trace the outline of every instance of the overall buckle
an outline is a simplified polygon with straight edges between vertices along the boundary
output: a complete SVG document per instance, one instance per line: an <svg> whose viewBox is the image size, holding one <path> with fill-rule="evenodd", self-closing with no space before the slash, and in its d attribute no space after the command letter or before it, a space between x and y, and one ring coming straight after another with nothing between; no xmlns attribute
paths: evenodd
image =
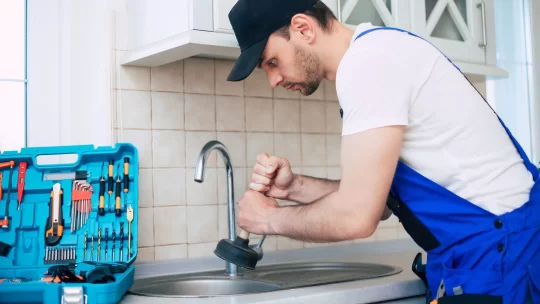
<svg viewBox="0 0 540 304"><path fill-rule="evenodd" d="M426 265L422 263L422 253L418 253L415 257L412 264L412 270L424 283L426 287L427 289L428 287L426 272Z"/></svg>

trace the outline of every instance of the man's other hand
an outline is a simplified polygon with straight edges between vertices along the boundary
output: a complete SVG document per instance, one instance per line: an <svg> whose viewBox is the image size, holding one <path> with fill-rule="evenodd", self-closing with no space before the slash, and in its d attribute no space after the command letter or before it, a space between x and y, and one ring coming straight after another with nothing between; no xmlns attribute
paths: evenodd
<svg viewBox="0 0 540 304"><path fill-rule="evenodd" d="M279 206L275 199L270 198L257 191L248 190L239 202L238 217L237 221L240 228L251 233L262 235L269 235L274 233L270 224L270 217L275 209L279 208Z"/></svg>
<svg viewBox="0 0 540 304"><path fill-rule="evenodd" d="M289 161L287 159L275 156L270 156L266 153L262 153L257 156L257 162L254 167L249 188L252 190L263 193L267 196L279 199L287 199L292 187L295 175L293 173L290 167Z"/></svg>

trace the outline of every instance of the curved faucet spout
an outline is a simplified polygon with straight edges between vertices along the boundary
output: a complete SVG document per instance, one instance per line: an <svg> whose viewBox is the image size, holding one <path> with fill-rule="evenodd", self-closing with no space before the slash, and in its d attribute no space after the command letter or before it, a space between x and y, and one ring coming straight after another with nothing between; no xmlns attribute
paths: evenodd
<svg viewBox="0 0 540 304"><path fill-rule="evenodd" d="M210 154L213 150L218 150L222 156L225 166L227 178L228 202L228 215L229 237L231 241L235 240L237 235L236 228L234 193L233 170L230 155L228 150L223 143L216 140L212 140L205 144L200 152L196 165L194 179L196 182L201 183L204 181L205 170L207 159ZM237 266L227 261L226 266L226 271L227 275L232 276L238 275Z"/></svg>
<svg viewBox="0 0 540 304"><path fill-rule="evenodd" d="M195 171L195 175L194 180L199 183L203 183L207 159L210 153L214 150L218 150L221 154L224 161L225 165L227 171L231 170L231 178L232 176L232 168L231 159L228 150L224 145L224 144L216 140L212 140L205 144L200 152L196 165Z"/></svg>

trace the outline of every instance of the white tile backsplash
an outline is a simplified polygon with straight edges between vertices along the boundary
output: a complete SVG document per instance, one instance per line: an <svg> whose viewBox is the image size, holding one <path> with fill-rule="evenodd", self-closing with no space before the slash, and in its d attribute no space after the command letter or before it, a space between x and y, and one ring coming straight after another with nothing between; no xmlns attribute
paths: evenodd
<svg viewBox="0 0 540 304"><path fill-rule="evenodd" d="M116 61L118 68L117 70L118 72L115 78L115 88L126 90L136 90L149 91L151 86L151 73L150 68L145 67L127 66L119 66L120 58L126 53L123 51L116 51Z"/></svg>
<svg viewBox="0 0 540 304"><path fill-rule="evenodd" d="M326 136L326 140L327 165L330 166L338 166L342 163L340 162L341 156L341 136L339 135L328 135Z"/></svg>
<svg viewBox="0 0 540 304"><path fill-rule="evenodd" d="M251 131L272 132L274 128L273 127L273 100L269 98L260 98L246 97L246 130Z"/></svg>
<svg viewBox="0 0 540 304"><path fill-rule="evenodd" d="M216 122L218 131L244 131L246 128L245 109L245 105L244 98L236 96L216 96Z"/></svg>
<svg viewBox="0 0 540 304"><path fill-rule="evenodd" d="M138 210L139 214L138 215L139 224L138 225L138 247L147 247L154 246L154 208L140 208L139 206Z"/></svg>
<svg viewBox="0 0 540 304"><path fill-rule="evenodd" d="M339 103L331 102L326 102L325 107L326 105L326 133L333 134L340 134L342 129L342 120L340 116L340 107Z"/></svg>
<svg viewBox="0 0 540 304"><path fill-rule="evenodd" d="M273 133L247 133L247 156L248 154L247 163L248 166L254 166L257 161L257 155L261 153L265 153L269 155L274 155L274 142Z"/></svg>
<svg viewBox="0 0 540 304"><path fill-rule="evenodd" d="M154 91L179 92L184 92L184 61L177 61L172 63L152 68L151 69L151 90Z"/></svg>
<svg viewBox="0 0 540 304"><path fill-rule="evenodd" d="M137 263L156 260L170 260L212 256L218 241L228 237L227 177L222 156L218 151L211 152L206 164L205 182L201 183L194 182L194 170L201 148L212 139L222 142L230 153L233 169L235 203L241 200L248 188L257 154L263 152L287 158L294 173L329 179L339 179L341 174L340 159L342 123L335 82L324 80L317 91L310 96L303 96L298 92L287 91L280 87L272 88L264 71L257 68L245 81L232 82L226 81L235 61L204 58L189 58L153 68L124 66L117 64L127 48L125 33L126 12L115 14L116 47L110 51L115 55L116 67L112 88L115 99L115 128L117 140L133 143L139 149L139 235ZM263 246L265 251L298 249L347 244L354 241L326 244L306 243L281 236L268 236ZM372 242L409 237L395 217L380 223L376 232L369 238L353 242ZM251 235L251 243L257 243L261 236ZM280 205L290 205L296 203L279 200Z"/></svg>
<svg viewBox="0 0 540 304"><path fill-rule="evenodd" d="M182 168L155 168L153 171L153 190L154 206L171 206L186 205L186 186L185 173L186 169Z"/></svg>
<svg viewBox="0 0 540 304"><path fill-rule="evenodd" d="M325 115L326 117L325 108L325 102L319 102L307 101L303 100L301 103L301 132L306 133L325 133L326 126L325 121Z"/></svg>
<svg viewBox="0 0 540 304"><path fill-rule="evenodd" d="M187 75L184 78L184 92L189 93L208 94L215 95L215 73L214 60L205 58L189 58L184 60L184 75Z"/></svg>
<svg viewBox="0 0 540 304"><path fill-rule="evenodd" d="M153 157L152 156L152 130L124 130L122 131L118 131L119 141L128 142L132 144L137 147L139 155L139 166L142 168L152 168Z"/></svg>
<svg viewBox="0 0 540 304"><path fill-rule="evenodd" d="M139 177L138 196L139 208L153 207L153 170L148 168L140 168L139 171ZM128 195L129 196L131 192L129 192Z"/></svg>
<svg viewBox="0 0 540 304"><path fill-rule="evenodd" d="M187 247L186 243L181 245L176 245L156 246L155 249L155 259L156 261L165 260L171 260L187 258Z"/></svg>
<svg viewBox="0 0 540 304"><path fill-rule="evenodd" d="M286 158L291 166L301 166L301 137L299 133L288 134L276 133L274 136L274 151L275 155L281 157Z"/></svg>
<svg viewBox="0 0 540 304"><path fill-rule="evenodd" d="M185 131L161 130L153 130L152 133L153 167L156 168L185 167Z"/></svg>
<svg viewBox="0 0 540 304"><path fill-rule="evenodd" d="M300 132L300 100L284 99L274 99L274 132L282 132L295 133Z"/></svg>
<svg viewBox="0 0 540 304"><path fill-rule="evenodd" d="M146 262L150 262L155 260L155 247L139 247L137 253L137 258L135 262L137 264Z"/></svg>
<svg viewBox="0 0 540 304"><path fill-rule="evenodd" d="M217 132L217 139L226 146L228 151L230 155L231 161L233 167L246 167L246 133L242 132ZM225 165L222 157L219 154L218 161L218 167L225 167Z"/></svg>
<svg viewBox="0 0 540 304"><path fill-rule="evenodd" d="M155 129L180 130L184 130L184 95L180 93L160 92L151 92L152 106L151 112L152 122L152 128Z"/></svg>
<svg viewBox="0 0 540 304"><path fill-rule="evenodd" d="M185 206L178 206L174 207L154 207L155 246L177 244L186 244L187 240L187 214Z"/></svg>
<svg viewBox="0 0 540 304"><path fill-rule="evenodd" d="M326 135L312 134L302 134L301 138L302 144L302 154L303 166L320 166L327 163L326 154Z"/></svg>
<svg viewBox="0 0 540 304"><path fill-rule="evenodd" d="M244 90L245 96L258 97L264 97L273 98L273 90L269 83L268 79L264 71L260 69L255 69L249 77L244 80Z"/></svg>
<svg viewBox="0 0 540 304"><path fill-rule="evenodd" d="M197 258L202 257L215 256L214 253L213 253L217 245L217 242L212 242L208 243L188 244L188 258Z"/></svg>
<svg viewBox="0 0 540 304"><path fill-rule="evenodd" d="M119 110L117 114L117 127L122 127L125 129L151 129L152 125L151 119L152 107L150 91L143 91L123 90L120 97L117 93L117 106ZM137 108L137 111L132 110Z"/></svg>
<svg viewBox="0 0 540 304"><path fill-rule="evenodd" d="M194 244L218 241L218 208L217 204L212 206L187 206L188 240L188 244Z"/></svg>
<svg viewBox="0 0 540 304"><path fill-rule="evenodd" d="M244 82L235 82L227 81L227 78L234 65L234 61L228 60L216 60L215 63L216 75L215 73L216 89L216 95L223 95L244 96Z"/></svg>
<svg viewBox="0 0 540 304"><path fill-rule="evenodd" d="M185 94L185 130L197 130L212 131L216 130L216 104L215 99L217 98L213 95Z"/></svg>

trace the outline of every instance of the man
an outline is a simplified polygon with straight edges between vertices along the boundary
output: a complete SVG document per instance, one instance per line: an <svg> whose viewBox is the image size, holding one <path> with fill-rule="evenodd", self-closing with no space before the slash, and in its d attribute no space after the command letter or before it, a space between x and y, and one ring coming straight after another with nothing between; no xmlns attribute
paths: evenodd
<svg viewBox="0 0 540 304"><path fill-rule="evenodd" d="M279 86L308 95L316 91L323 79L335 80L343 121L340 182L293 174L287 160L277 156L259 155L252 176L250 188L239 204L238 222L240 227L252 233L264 235L279 235L310 242L330 242L370 237L380 221L394 213L417 244L429 253L425 274L429 300L440 298L446 302L524 303L527 297L540 304L540 189L538 183L538 171L491 108L457 68L434 46L418 36L398 29L373 27L369 24L361 24L353 31L337 21L332 13L322 2L314 0L240 0L231 10L229 17L242 52L229 76L228 81L242 81L256 68L264 69L273 88ZM299 202L298 206L279 207L275 199L284 199Z"/></svg>

